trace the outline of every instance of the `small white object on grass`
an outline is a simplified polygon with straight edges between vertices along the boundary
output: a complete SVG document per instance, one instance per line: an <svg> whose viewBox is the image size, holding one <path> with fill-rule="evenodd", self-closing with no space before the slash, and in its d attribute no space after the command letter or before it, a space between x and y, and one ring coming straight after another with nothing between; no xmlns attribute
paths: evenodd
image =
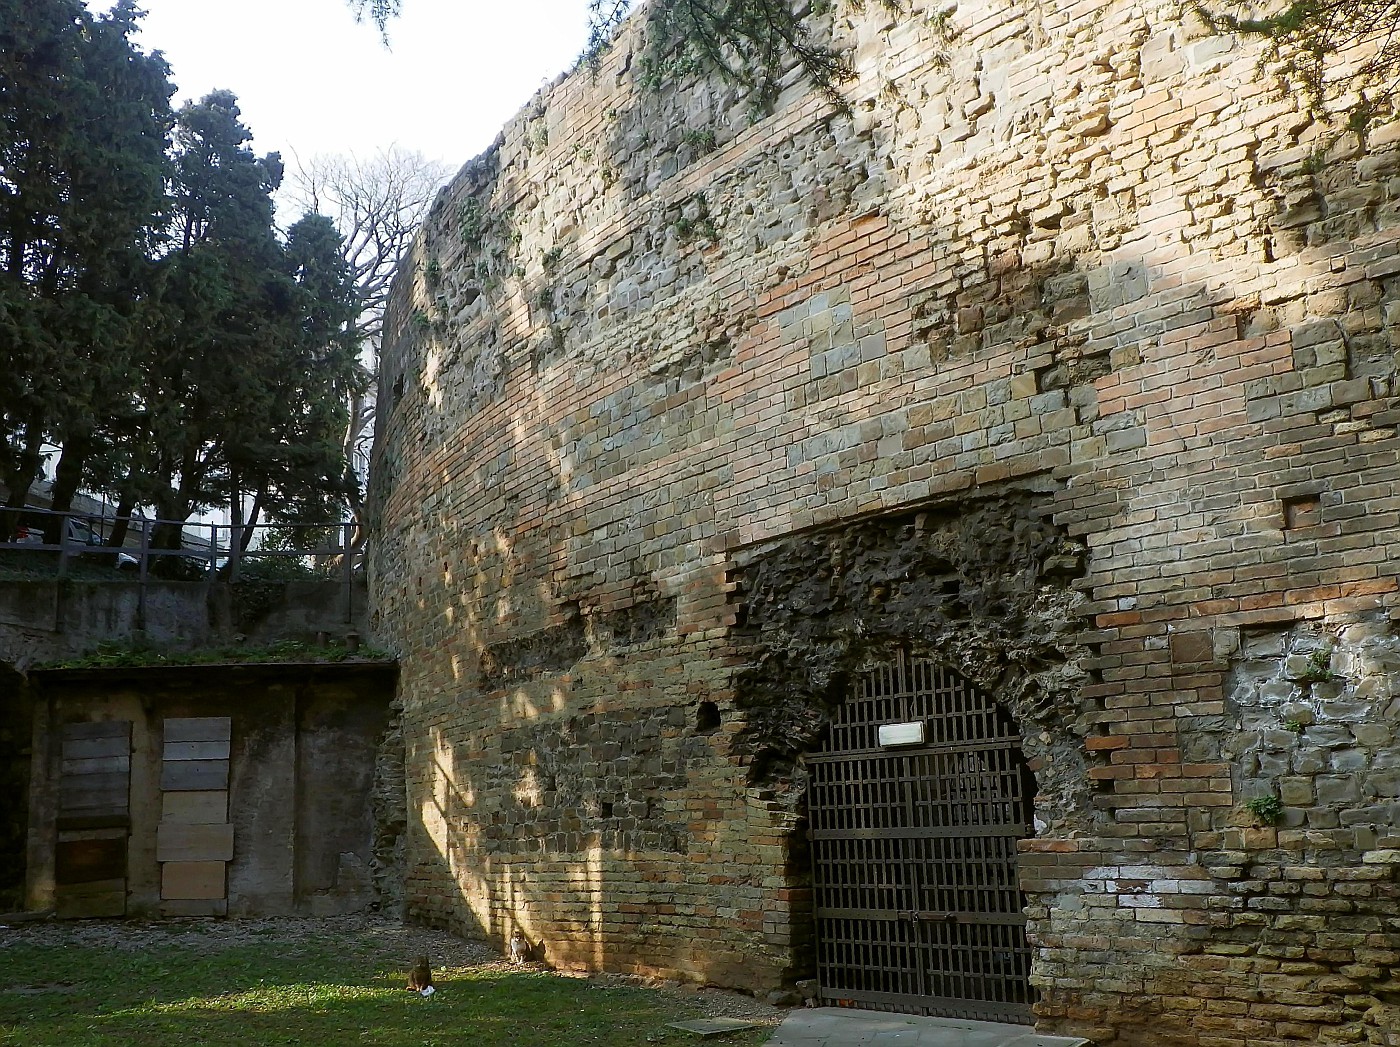
<svg viewBox="0 0 1400 1047"><path fill-rule="evenodd" d="M424 997L428 997L434 994L436 990L433 985L429 985L420 990L420 995Z"/></svg>

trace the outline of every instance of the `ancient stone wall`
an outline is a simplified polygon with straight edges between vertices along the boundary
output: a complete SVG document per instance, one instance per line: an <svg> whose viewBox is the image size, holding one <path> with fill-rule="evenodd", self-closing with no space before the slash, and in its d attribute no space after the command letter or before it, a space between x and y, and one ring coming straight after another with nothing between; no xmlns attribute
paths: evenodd
<svg viewBox="0 0 1400 1047"><path fill-rule="evenodd" d="M805 759L855 674L901 648L948 663L1015 714L1038 785L1037 835L1021 853L1041 1028L1125 1044L1385 1043L1400 1003L1400 794L1395 786L1398 436L1395 325L1400 322L1400 127L1330 143L1244 46L1199 32L1173 4L968 2L903 11L837 6L823 17L858 69L842 110L792 77L770 113L708 78L650 94L638 86L635 28L601 62L547 87L441 195L397 283L387 321L373 487L372 628L400 656L408 800L408 914L501 941L520 925L549 961L767 989L811 971L811 901L803 840Z"/></svg>

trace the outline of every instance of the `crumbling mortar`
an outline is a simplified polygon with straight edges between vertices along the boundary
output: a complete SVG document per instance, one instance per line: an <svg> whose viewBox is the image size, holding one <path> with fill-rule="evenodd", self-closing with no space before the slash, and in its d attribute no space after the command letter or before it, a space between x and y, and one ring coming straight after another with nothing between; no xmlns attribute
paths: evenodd
<svg viewBox="0 0 1400 1047"><path fill-rule="evenodd" d="M1091 653L1074 640L1080 598L1062 574L1047 578L1046 566L1060 572L1069 563L1082 566L1083 547L1050 524L1041 499L1013 493L887 517L791 539L747 554L736 568L736 638L747 650L747 666L738 673L735 703L745 722L733 745L733 755L748 761L749 784L797 809L806 788L800 756L816 744L857 673L888 658L898 646L949 665L1010 709L1024 732L1024 751L1038 778L1037 813L1047 830L1088 826L1092 818L1074 694L1090 674L1080 665Z"/></svg>

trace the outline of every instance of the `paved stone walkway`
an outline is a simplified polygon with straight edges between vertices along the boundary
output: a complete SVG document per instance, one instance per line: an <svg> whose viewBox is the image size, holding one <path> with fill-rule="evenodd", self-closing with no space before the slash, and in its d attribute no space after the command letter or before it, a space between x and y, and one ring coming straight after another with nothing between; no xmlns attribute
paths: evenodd
<svg viewBox="0 0 1400 1047"><path fill-rule="evenodd" d="M1038 1034L1025 1026L884 1013L843 1008L811 1008L794 1010L782 1023L766 1047L1080 1047L1089 1043L1085 1039Z"/></svg>

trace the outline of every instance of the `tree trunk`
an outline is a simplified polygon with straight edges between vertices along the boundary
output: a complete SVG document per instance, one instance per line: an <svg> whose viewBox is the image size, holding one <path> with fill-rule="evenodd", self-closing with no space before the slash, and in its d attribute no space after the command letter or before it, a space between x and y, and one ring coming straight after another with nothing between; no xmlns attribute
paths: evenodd
<svg viewBox="0 0 1400 1047"><path fill-rule="evenodd" d="M56 469L51 508L58 512L70 511L72 501L80 486L84 463L91 452L92 444L90 439L80 438L66 440ZM49 517L45 529L45 543L54 544L60 542L62 517Z"/></svg>
<svg viewBox="0 0 1400 1047"><path fill-rule="evenodd" d="M176 550L181 548L183 537L183 529L182 522L162 520L153 527L151 547L162 550Z"/></svg>
<svg viewBox="0 0 1400 1047"><path fill-rule="evenodd" d="M258 523L266 492L266 487L260 487L255 497L245 526L240 536L240 552L246 551L250 543L255 528Z"/></svg>
<svg viewBox="0 0 1400 1047"><path fill-rule="evenodd" d="M168 487L157 494L155 507L157 519L152 531L151 548L163 550L179 550L183 543L183 524L188 515L188 510L181 511L186 503L180 491ZM177 557L160 557L160 561L173 566ZM170 570L178 570L172 566Z"/></svg>
<svg viewBox="0 0 1400 1047"><path fill-rule="evenodd" d="M5 506L8 510L19 509L26 505L29 491L40 473L42 465L42 423L37 419L32 419L24 426L24 435L18 452L7 455L0 476L8 491ZM20 521L19 514L12 512L0 513L0 539L12 541Z"/></svg>
<svg viewBox="0 0 1400 1047"><path fill-rule="evenodd" d="M131 521L131 516L135 508L135 497L128 493L122 493L117 507L113 527L106 544L110 547L121 547L125 544Z"/></svg>

